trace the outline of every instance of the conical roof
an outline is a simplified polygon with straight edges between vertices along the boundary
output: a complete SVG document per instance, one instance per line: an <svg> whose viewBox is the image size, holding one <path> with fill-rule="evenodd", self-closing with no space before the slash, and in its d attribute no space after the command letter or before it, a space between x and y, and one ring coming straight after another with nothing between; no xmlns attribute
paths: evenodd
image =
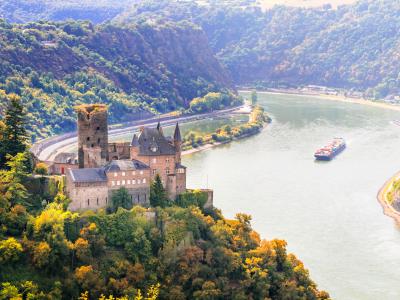
<svg viewBox="0 0 400 300"><path fill-rule="evenodd" d="M131 142L131 146L136 147L140 146L139 145L139 143L138 138L136 134L134 134Z"/></svg>
<svg viewBox="0 0 400 300"><path fill-rule="evenodd" d="M174 134L174 141L178 141L181 142L182 140L180 130L178 123L177 121Z"/></svg>

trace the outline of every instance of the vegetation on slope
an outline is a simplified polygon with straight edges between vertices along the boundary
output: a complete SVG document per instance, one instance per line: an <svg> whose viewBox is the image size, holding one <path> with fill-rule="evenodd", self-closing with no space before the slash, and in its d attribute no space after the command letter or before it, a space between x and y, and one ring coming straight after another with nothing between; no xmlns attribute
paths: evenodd
<svg viewBox="0 0 400 300"><path fill-rule="evenodd" d="M396 94L400 91L398 48L400 41L400 2L393 0L362 0L352 5L339 7L335 10L326 6L322 8L299 8L278 6L264 12L259 8L252 6L245 8L241 5L225 4L218 2L209 1L209 5L200 5L192 2L148 1L137 5L130 12L126 12L117 18L117 22L134 22L149 18L178 21L189 20L202 27L209 39L210 44L218 58L228 68L237 85L263 82L262 86L279 86L315 84L365 91L368 96L378 98Z"/></svg>
<svg viewBox="0 0 400 300"><path fill-rule="evenodd" d="M230 87L229 77L214 57L208 46L206 35L197 27L188 23L172 24L145 23L124 28L112 25L102 25L94 26L90 23L73 21L61 23L47 22L30 23L23 25L11 24L0 20L0 56L2 62L0 66L0 115L3 110L7 95L14 93L20 96L25 107L28 112L29 130L34 133L33 138L75 129L74 105L85 103L104 103L109 105L111 122L121 121L140 116L143 111L164 112L187 106L191 99L209 93L223 90Z"/></svg>
<svg viewBox="0 0 400 300"><path fill-rule="evenodd" d="M270 121L269 117L265 115L264 110L261 106L255 106L252 110L247 123L232 127L229 125L225 125L215 130L215 132L209 133L200 133L191 131L187 133L184 137L182 146L183 150L187 150L208 144L223 143L229 142L235 139L239 139L245 137L257 134L264 127L265 123Z"/></svg>
<svg viewBox="0 0 400 300"><path fill-rule="evenodd" d="M114 17L120 13L125 9L129 8L136 1L132 0L121 0L117 1L107 0L87 0L83 1L77 0L2 0L0 3L0 15L8 21L15 23L23 23L42 20L64 21L69 19L82 20L89 20L94 23L100 23L108 20Z"/></svg>

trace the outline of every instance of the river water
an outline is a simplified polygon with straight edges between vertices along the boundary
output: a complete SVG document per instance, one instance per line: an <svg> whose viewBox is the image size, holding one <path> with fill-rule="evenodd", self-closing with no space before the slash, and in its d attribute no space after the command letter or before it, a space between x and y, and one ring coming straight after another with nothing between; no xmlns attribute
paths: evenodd
<svg viewBox="0 0 400 300"><path fill-rule="evenodd" d="M288 243L288 250L301 259L320 288L328 291L334 299L400 299L400 231L391 218L383 215L381 207L376 199L376 194L385 181L400 169L400 127L390 122L400 118L400 112L368 106L331 101L304 96L268 94L258 94L259 102L273 118L273 123L259 134L250 138L184 157L184 163L188 168L188 187L208 187L214 189L214 205L221 209L226 217L232 217L238 212L251 213L253 227L266 239L285 239ZM334 137L344 137L349 147L332 162L314 162L313 151L330 141Z"/></svg>

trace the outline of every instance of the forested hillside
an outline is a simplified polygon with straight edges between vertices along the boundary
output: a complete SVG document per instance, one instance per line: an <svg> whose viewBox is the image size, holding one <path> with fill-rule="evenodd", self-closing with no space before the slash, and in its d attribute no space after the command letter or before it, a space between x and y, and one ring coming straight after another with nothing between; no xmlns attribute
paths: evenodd
<svg viewBox="0 0 400 300"><path fill-rule="evenodd" d="M327 6L307 9L278 6L264 12L260 8L240 5L225 5L220 3L205 5L168 1L145 2L116 18L117 22L127 23L136 22L141 19L158 18L177 21L188 20L201 26L207 34L212 48L221 62L226 65L237 84L245 84L263 81L267 86L315 84L367 91L369 96L382 97L399 92L400 84L399 72L400 66L399 52L400 40L400 2L396 0L362 0L351 6L340 6L335 10Z"/></svg>
<svg viewBox="0 0 400 300"><path fill-rule="evenodd" d="M98 23L106 21L114 17L138 1L134 0L120 0L116 1L110 0L87 0L83 1L77 0L2 0L0 3L0 16L11 22L22 23L41 20L63 21L68 19L83 20L89 20L94 23Z"/></svg>
<svg viewBox="0 0 400 300"><path fill-rule="evenodd" d="M134 117L141 111L167 111L188 105L189 101L193 98L230 87L231 83L228 75L215 58L208 44L207 37L201 29L190 23L168 23L146 22L126 27L120 27L113 25L101 25L95 26L87 22L41 22L18 25L0 21L0 112L4 105L6 94L14 93L20 95L26 109L29 113L29 130L37 137L74 129L75 121L73 106L77 104L99 102L109 104L111 121L116 122Z"/></svg>

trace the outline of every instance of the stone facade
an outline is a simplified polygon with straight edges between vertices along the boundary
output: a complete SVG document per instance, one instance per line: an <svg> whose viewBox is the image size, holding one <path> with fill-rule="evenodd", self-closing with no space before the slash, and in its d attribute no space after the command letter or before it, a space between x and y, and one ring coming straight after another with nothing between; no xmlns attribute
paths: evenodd
<svg viewBox="0 0 400 300"><path fill-rule="evenodd" d="M78 163L79 169L71 168L66 172L67 181L67 193L72 201L69 208L73 210L98 209L111 205L112 193L123 187L126 188L131 198L131 205L139 205L148 206L150 202L150 186L156 175L159 175L170 199L174 200L178 195L186 191L186 167L181 165L181 146L182 142L179 125L176 125L173 138L165 137L160 124L155 128L141 128L138 135L134 135L131 143L108 143L107 116L107 108L102 105L85 105L76 108L78 116Z"/></svg>

